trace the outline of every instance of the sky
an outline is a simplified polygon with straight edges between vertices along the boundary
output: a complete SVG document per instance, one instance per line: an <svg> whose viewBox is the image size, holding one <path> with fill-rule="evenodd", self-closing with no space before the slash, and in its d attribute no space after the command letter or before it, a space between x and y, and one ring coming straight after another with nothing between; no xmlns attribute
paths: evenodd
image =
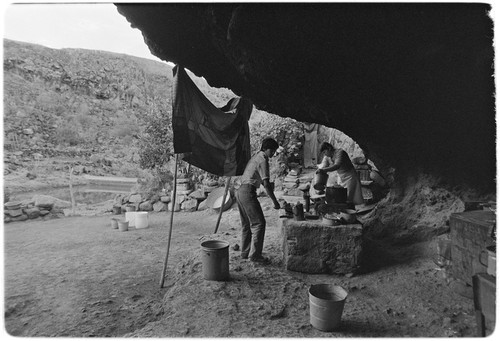
<svg viewBox="0 0 500 341"><path fill-rule="evenodd" d="M80 4L75 1L47 0L53 3L42 3L36 0L19 0L15 3L0 1L2 12L2 24L3 37L8 39L38 44L52 48L78 48L116 52L161 61L157 57L153 56L144 42L140 31L131 27L125 18L119 14L116 8L112 3L95 0L91 3L80 0ZM492 1L486 1L493 5L493 14L496 18L496 7ZM139 1L131 1L124 0L120 2L141 2ZM169 2L151 0L149 2ZM465 2L484 2L470 0ZM215 1L200 1L204 2L217 2ZM400 0L396 2L405 2Z"/></svg>
<svg viewBox="0 0 500 341"><path fill-rule="evenodd" d="M33 3L8 3L2 4L3 37L13 40L38 44L52 48L77 48L108 51L126 54L161 61L151 54L143 39L141 32L137 29L132 28L124 16L120 15L113 3L56 3L46 4Z"/></svg>

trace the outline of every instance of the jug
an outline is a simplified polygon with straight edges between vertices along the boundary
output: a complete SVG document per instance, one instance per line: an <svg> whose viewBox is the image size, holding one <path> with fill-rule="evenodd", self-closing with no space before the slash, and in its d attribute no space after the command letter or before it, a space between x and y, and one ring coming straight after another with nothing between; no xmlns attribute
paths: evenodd
<svg viewBox="0 0 500 341"><path fill-rule="evenodd" d="M297 221L304 221L305 219L303 205L299 202L293 207L294 219Z"/></svg>

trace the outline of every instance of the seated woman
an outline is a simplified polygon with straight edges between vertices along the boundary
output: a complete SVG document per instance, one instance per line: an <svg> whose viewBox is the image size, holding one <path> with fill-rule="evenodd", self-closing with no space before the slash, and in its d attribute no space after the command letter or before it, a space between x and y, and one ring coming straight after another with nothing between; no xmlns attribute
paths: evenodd
<svg viewBox="0 0 500 341"><path fill-rule="evenodd" d="M332 186L338 181L339 185L347 189L347 204L358 205L364 203L361 184L359 177L347 153L340 148L336 149L329 143L323 142L320 148L320 152L324 154L322 161L318 166L318 170L315 172L324 172L329 175L327 185L327 187Z"/></svg>

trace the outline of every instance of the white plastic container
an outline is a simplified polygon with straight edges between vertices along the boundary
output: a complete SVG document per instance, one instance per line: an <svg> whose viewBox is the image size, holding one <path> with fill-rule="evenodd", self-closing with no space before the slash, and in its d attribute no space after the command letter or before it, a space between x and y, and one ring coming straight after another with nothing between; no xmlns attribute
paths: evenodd
<svg viewBox="0 0 500 341"><path fill-rule="evenodd" d="M147 228L149 225L149 221L148 212L134 212L136 213L135 218L135 227L136 229Z"/></svg>
<svg viewBox="0 0 500 341"><path fill-rule="evenodd" d="M129 227L135 227L136 214L139 212L126 212L125 215L125 221L128 221L129 223Z"/></svg>

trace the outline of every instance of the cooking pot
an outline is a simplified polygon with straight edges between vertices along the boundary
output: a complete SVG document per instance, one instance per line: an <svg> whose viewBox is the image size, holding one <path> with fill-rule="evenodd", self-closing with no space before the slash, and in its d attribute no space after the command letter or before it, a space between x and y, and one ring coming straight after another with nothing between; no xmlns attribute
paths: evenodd
<svg viewBox="0 0 500 341"><path fill-rule="evenodd" d="M314 189L319 191L324 190L325 187L328 179L328 173L321 171L319 171L315 173L314 182Z"/></svg>

